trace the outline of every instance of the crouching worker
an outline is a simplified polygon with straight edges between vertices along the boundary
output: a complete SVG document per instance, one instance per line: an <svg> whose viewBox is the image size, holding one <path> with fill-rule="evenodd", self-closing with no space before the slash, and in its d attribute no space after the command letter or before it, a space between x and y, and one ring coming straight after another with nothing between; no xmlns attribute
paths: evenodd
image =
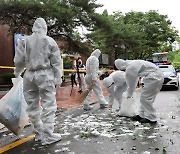
<svg viewBox="0 0 180 154"><path fill-rule="evenodd" d="M121 71L116 71L112 73L107 77L103 80L103 83L107 90L109 94L109 109L112 109L113 103L115 98L118 102L119 107L118 107L117 111L120 110L122 101L122 94L126 91L127 87L125 77L125 72Z"/></svg>
<svg viewBox="0 0 180 154"><path fill-rule="evenodd" d="M118 69L122 70L126 70L126 81L128 89L127 90L127 98L131 98L136 88L139 77L145 77L143 78L144 84L144 86L141 91L140 102L140 108L139 115L133 117L133 119L141 122L142 123L155 123L157 122L156 111L154 107L153 106L153 101L154 103L156 97L162 86L164 79L162 71L154 64L150 62L142 60L135 60L129 61L129 62L122 59L118 59L116 60L115 61L115 65Z"/></svg>
<svg viewBox="0 0 180 154"><path fill-rule="evenodd" d="M33 26L32 30L33 34L18 42L17 49L14 60L15 68L14 73L16 77L20 76L26 66L26 71L24 75L23 82L23 88L25 99L28 105L27 111L29 118L33 125L34 129L35 137L35 141L41 141L43 145L50 144L61 140L61 135L57 133L54 133L55 113L57 109L56 98L55 96L56 92L56 87L59 87L61 83L61 72L62 72L61 68L62 62L59 49L56 43L53 38L47 36L47 26L45 20L42 18L37 18ZM40 98L42 103L40 104Z"/></svg>

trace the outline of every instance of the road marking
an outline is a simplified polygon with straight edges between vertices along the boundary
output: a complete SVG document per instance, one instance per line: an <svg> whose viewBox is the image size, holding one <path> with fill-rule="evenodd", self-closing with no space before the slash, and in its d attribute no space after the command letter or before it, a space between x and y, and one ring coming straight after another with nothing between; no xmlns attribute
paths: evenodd
<svg viewBox="0 0 180 154"><path fill-rule="evenodd" d="M11 149L24 143L28 141L33 139L35 136L35 134L34 134L32 135L31 135L25 138L23 138L19 140L8 145L1 148L0 149L0 154Z"/></svg>

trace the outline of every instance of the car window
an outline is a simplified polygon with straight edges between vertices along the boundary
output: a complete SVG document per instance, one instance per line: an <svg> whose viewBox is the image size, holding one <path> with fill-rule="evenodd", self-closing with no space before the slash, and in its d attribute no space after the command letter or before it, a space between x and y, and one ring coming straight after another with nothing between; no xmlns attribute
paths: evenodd
<svg viewBox="0 0 180 154"><path fill-rule="evenodd" d="M175 69L171 66L159 66L160 69L164 72L175 72Z"/></svg>

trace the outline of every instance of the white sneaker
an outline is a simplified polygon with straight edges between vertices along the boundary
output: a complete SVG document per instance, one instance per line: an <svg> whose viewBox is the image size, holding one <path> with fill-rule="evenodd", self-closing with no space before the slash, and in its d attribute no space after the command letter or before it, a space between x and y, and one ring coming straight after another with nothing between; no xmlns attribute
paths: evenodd
<svg viewBox="0 0 180 154"><path fill-rule="evenodd" d="M92 107L90 105L86 104L84 104L83 107L84 110L88 111L92 109Z"/></svg>
<svg viewBox="0 0 180 154"><path fill-rule="evenodd" d="M57 133L54 133L50 135L46 134L44 134L42 140L42 145L47 145L57 142L61 140L61 135Z"/></svg>

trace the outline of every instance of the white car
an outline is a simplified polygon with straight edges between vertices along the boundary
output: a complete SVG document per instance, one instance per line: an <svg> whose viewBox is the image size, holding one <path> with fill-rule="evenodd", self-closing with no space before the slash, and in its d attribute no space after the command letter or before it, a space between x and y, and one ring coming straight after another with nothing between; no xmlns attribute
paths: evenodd
<svg viewBox="0 0 180 154"><path fill-rule="evenodd" d="M158 65L158 66L162 71L164 75L164 80L163 87L174 87L177 91L179 88L179 76L172 65Z"/></svg>

